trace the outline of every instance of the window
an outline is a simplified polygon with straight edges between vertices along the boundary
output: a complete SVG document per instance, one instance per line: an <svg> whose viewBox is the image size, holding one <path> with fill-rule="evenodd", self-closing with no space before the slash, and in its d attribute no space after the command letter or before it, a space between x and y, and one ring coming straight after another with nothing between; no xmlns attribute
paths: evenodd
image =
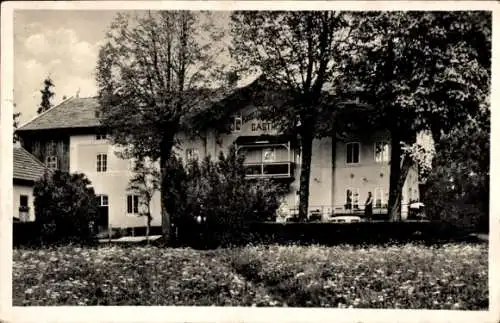
<svg viewBox="0 0 500 323"><path fill-rule="evenodd" d="M58 168L57 149L57 145L56 141L49 141L46 146L46 152L45 163L47 168L50 169L54 170Z"/></svg>
<svg viewBox="0 0 500 323"><path fill-rule="evenodd" d="M346 158L347 156L346 163L349 164L355 164L359 163L360 144L358 143L347 143L346 146Z"/></svg>
<svg viewBox="0 0 500 323"><path fill-rule="evenodd" d="M374 207L377 208L381 208L385 207L385 200L384 189L382 188L375 188L374 197Z"/></svg>
<svg viewBox="0 0 500 323"><path fill-rule="evenodd" d="M97 134L96 136L96 140L103 140L107 139L107 135L105 134L100 133L102 134Z"/></svg>
<svg viewBox="0 0 500 323"><path fill-rule="evenodd" d="M262 161L265 162L274 162L275 160L275 153L274 149L270 148L266 148L268 149L263 149L262 154Z"/></svg>
<svg viewBox="0 0 500 323"><path fill-rule="evenodd" d="M378 162L388 162L389 160L389 144L385 142L376 142L375 145L375 161Z"/></svg>
<svg viewBox="0 0 500 323"><path fill-rule="evenodd" d="M106 172L107 170L107 155L105 154L98 154L97 157L97 172Z"/></svg>
<svg viewBox="0 0 500 323"><path fill-rule="evenodd" d="M19 219L21 222L25 222L29 221L29 215L28 196L26 195L20 195L19 204Z"/></svg>
<svg viewBox="0 0 500 323"><path fill-rule="evenodd" d="M19 202L20 207L28 207L28 196L26 195L20 195L20 204Z"/></svg>
<svg viewBox="0 0 500 323"><path fill-rule="evenodd" d="M46 148L46 152L47 156L53 156L57 154L57 143L54 141L49 141L47 144Z"/></svg>
<svg viewBox="0 0 500 323"><path fill-rule="evenodd" d="M131 158L131 160L130 158L128 162L129 170L133 171L134 169L135 171L136 162L137 161L133 158Z"/></svg>
<svg viewBox="0 0 500 323"><path fill-rule="evenodd" d="M108 196L106 195L98 195L96 196L98 203L98 205L101 206L106 206L110 205L108 203Z"/></svg>
<svg viewBox="0 0 500 323"><path fill-rule="evenodd" d="M234 119L234 132L240 132L242 128L242 116L235 116Z"/></svg>
<svg viewBox="0 0 500 323"><path fill-rule="evenodd" d="M348 210L355 209L359 209L359 189L357 188L348 188L346 191L346 200L345 209Z"/></svg>
<svg viewBox="0 0 500 323"><path fill-rule="evenodd" d="M47 168L50 169L54 170L58 168L57 156L47 156L45 162Z"/></svg>
<svg viewBox="0 0 500 323"><path fill-rule="evenodd" d="M137 195L128 195L127 198L127 213L130 214L139 214L139 196Z"/></svg>
<svg viewBox="0 0 500 323"><path fill-rule="evenodd" d="M192 161L200 159L199 158L199 153L198 149L194 148L190 148L186 149L186 159L188 162Z"/></svg>

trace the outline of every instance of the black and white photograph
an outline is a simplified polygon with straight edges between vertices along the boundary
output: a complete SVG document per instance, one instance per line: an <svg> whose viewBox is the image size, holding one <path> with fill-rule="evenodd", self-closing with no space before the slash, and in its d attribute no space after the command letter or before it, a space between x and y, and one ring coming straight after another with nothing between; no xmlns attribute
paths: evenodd
<svg viewBox="0 0 500 323"><path fill-rule="evenodd" d="M11 304L2 308L2 321L17 321L11 312L43 307L100 308L146 306L260 310L281 308L280 316L261 317L259 322L315 320L306 310L321 309L322 320L333 320L345 312L358 322L371 321L382 310L402 310L390 318L402 322L416 320L421 309L447 320L477 313L480 322L499 322L498 289L491 265L498 254L491 245L499 240L498 215L493 207L495 195L490 193L490 168L495 154L491 147L491 111L495 101L492 96L493 24L498 4L483 1L483 7L424 6L398 4L355 8L355 0L345 7L297 4L297 8L275 2L272 8L239 1L162 3L134 2L133 9L113 1L107 5L64 1L44 4L33 0L17 8L13 2L2 9L2 234L5 230L9 256L1 264L9 273L1 276L9 290L1 293ZM249 316L231 316L233 322L253 321ZM205 321L221 321L220 317L206 315ZM287 315L295 309L303 310L299 316ZM85 321L84 315L67 318Z"/></svg>

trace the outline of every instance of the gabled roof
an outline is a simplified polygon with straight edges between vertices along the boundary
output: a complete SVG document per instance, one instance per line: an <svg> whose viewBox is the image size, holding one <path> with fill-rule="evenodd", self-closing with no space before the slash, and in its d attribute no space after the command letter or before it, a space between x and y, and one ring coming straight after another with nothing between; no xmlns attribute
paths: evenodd
<svg viewBox="0 0 500 323"><path fill-rule="evenodd" d="M42 177L47 169L37 158L32 155L22 147L14 147L13 154L13 177L14 179L30 181L36 181Z"/></svg>
<svg viewBox="0 0 500 323"><path fill-rule="evenodd" d="M74 128L78 128L97 127L101 125L96 115L96 110L99 106L98 100L95 96L91 98L70 98L44 112L25 124L19 127L16 132L53 129Z"/></svg>

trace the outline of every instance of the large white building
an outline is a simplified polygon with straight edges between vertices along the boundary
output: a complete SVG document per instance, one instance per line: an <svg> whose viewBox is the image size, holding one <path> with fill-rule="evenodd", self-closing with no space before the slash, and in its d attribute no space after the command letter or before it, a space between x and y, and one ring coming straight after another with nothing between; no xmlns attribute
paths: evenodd
<svg viewBox="0 0 500 323"><path fill-rule="evenodd" d="M129 180L132 175L132 162L119 158L116 154L117 148L110 144L102 131L97 114L98 102L96 98L70 98L38 116L18 129L23 147L51 169L85 173L91 181L101 205L101 226L121 227L145 227L145 219L139 216L139 198L127 190ZM374 199L374 215L387 213L389 178L390 141L387 133L377 132L364 139L354 136L348 139L326 138L314 140L310 181L309 213L319 212L324 220L336 214L362 213L368 192L372 192ZM235 108L228 122L232 123L232 132L225 134L208 130L205 140L190 140L179 133L181 146L175 150L185 159L208 156L217 157L220 151L226 151L234 143L239 152L246 155L247 177L269 177L289 184L289 191L284 200L290 210L298 206L298 196L301 158L300 149L293 141L277 133L268 122L256 119L252 102ZM403 218L407 213L407 205L412 200L419 200L418 171L411 169L403 189ZM160 198L159 193L152 201L153 226L161 226L160 211Z"/></svg>

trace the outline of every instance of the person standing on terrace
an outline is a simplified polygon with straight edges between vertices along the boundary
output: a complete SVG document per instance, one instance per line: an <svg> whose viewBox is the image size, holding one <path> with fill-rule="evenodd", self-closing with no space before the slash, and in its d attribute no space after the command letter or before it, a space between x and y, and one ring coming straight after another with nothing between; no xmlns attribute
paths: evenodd
<svg viewBox="0 0 500 323"><path fill-rule="evenodd" d="M368 219L372 219L372 207L373 203L372 194L371 192L368 192L368 196L366 201L365 204L365 211L364 209L365 217Z"/></svg>

